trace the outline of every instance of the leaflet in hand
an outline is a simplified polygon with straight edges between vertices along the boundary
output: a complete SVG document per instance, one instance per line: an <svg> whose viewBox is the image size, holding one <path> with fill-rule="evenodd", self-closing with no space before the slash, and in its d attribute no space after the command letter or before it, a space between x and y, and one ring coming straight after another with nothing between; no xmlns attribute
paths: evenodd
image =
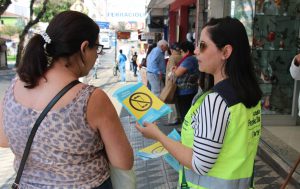
<svg viewBox="0 0 300 189"><path fill-rule="evenodd" d="M153 122L163 116L171 112L172 112L171 108L165 104L157 97L145 86L141 83L136 83L138 84L128 85L123 87L117 90L113 95L131 115L133 115L140 125L142 125L144 121L149 122Z"/></svg>
<svg viewBox="0 0 300 189"><path fill-rule="evenodd" d="M161 157L160 156L166 155L168 152L163 146L160 142L157 142L149 146L139 150L136 154L139 157L145 160ZM180 136L176 130L174 128L173 131L168 134L168 137L176 141L180 141Z"/></svg>
<svg viewBox="0 0 300 189"><path fill-rule="evenodd" d="M173 168L178 172L180 168L180 165L178 161L163 147L161 143L157 142L147 147L140 150L136 153L137 156L144 160L147 160L160 157L161 156L163 156L163 159ZM180 141L181 139L181 138L178 132L174 129L173 130L173 131L168 134L168 137L176 141Z"/></svg>

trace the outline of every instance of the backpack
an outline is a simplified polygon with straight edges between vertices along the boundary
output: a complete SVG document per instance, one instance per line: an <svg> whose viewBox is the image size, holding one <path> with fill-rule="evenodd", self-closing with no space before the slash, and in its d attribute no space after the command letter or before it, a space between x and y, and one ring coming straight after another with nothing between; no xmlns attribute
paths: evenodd
<svg viewBox="0 0 300 189"><path fill-rule="evenodd" d="M138 61L137 60L137 55L133 55L132 60L134 62Z"/></svg>

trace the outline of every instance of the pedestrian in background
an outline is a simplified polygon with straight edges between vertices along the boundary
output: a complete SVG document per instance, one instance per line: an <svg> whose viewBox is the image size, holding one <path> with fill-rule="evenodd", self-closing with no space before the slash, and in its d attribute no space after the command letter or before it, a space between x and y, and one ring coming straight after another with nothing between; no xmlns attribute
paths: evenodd
<svg viewBox="0 0 300 189"><path fill-rule="evenodd" d="M168 61L166 69L166 83L168 79L176 79L175 74L172 72L174 67L175 67L182 58L180 44L176 42L170 46L170 48L171 54ZM169 123L165 124L170 126L178 124L180 122L180 118L176 107L174 103L173 104L169 104L169 105L172 110L173 111L169 114L168 115L168 122ZM175 100L174 101L175 103Z"/></svg>
<svg viewBox="0 0 300 189"><path fill-rule="evenodd" d="M199 86L200 72L198 66L198 61L196 57L194 55L194 51L195 49L193 43L186 41L181 44L181 54L183 58L175 65L174 69L174 73L177 78L176 82L177 86L176 95L177 95L177 99L176 104L177 104L181 119L183 119L190 108L194 97L197 94Z"/></svg>
<svg viewBox="0 0 300 189"><path fill-rule="evenodd" d="M300 63L300 53L296 55L292 61L290 68L290 73L293 79L298 80L300 80L300 65L299 67ZM299 110L298 114L300 117L300 96L299 94L298 101L298 112Z"/></svg>
<svg viewBox="0 0 300 189"><path fill-rule="evenodd" d="M99 88L80 83L69 90L54 106L42 121L35 135L22 177L19 188L81 188L112 189L110 178L109 163L115 167L128 170L133 166L133 152L113 105L108 96ZM34 35L28 42L20 64L17 69L17 77L13 80L0 105L0 147L10 147L15 156L14 167L17 172L28 137L35 122L44 108L59 91L72 81L76 81L80 77L87 75L95 63L97 56L101 53L102 49L99 44L99 26L85 14L74 11L65 11L55 16L49 24L44 33Z"/></svg>
<svg viewBox="0 0 300 189"><path fill-rule="evenodd" d="M129 58L130 62L130 71L133 71L133 65L132 58L134 54L135 50L135 47L133 46L132 45L129 51L128 50L127 57Z"/></svg>
<svg viewBox="0 0 300 189"><path fill-rule="evenodd" d="M125 54L124 56L122 49L120 49L119 52L118 61L118 65L121 76L121 82L126 82L126 75L125 64L127 60L127 58Z"/></svg>
<svg viewBox="0 0 300 189"><path fill-rule="evenodd" d="M147 79L150 85L151 89L152 92L157 96L159 96L162 89L163 89L164 85L163 81L165 76L166 68L166 66L164 56L165 52L168 48L168 44L166 40L161 40L157 43L157 47L153 48L153 49L148 56L146 62L147 60Z"/></svg>
<svg viewBox="0 0 300 189"><path fill-rule="evenodd" d="M137 59L138 57L137 52L134 52L134 53L131 60L133 67L134 77L137 77Z"/></svg>
<svg viewBox="0 0 300 189"><path fill-rule="evenodd" d="M138 66L141 68L140 71L141 79L143 84L146 85L149 90L151 90L150 84L149 83L147 79L147 58L150 53L152 50L152 49L156 47L158 45L155 43L151 44L150 44L147 49L146 53L145 58L143 58L140 65Z"/></svg>
<svg viewBox="0 0 300 189"><path fill-rule="evenodd" d="M254 162L261 133L261 103L260 101L262 94L255 76L254 67L251 61L250 46L245 28L239 20L229 17L224 18L212 19L206 24L201 32L199 43L195 51L198 61L200 71L212 74L214 78L214 86L208 91L204 93L198 98L194 99L194 103L185 117L181 134L181 143L171 139L161 132L155 124L151 123L144 123L145 128L137 124L136 127L145 137L159 141L169 153L173 155L184 167L180 170L179 177L179 185L183 188L210 189L217 188L247 189L252 187Z"/></svg>

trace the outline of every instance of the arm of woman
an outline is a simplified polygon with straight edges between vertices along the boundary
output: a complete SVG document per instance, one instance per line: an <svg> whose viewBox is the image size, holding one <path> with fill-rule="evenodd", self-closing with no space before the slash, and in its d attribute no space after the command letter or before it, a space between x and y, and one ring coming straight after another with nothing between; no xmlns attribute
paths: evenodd
<svg viewBox="0 0 300 189"><path fill-rule="evenodd" d="M177 78L178 77L179 77L186 73L188 70L187 68L180 66L178 67L177 68L174 72Z"/></svg>
<svg viewBox="0 0 300 189"><path fill-rule="evenodd" d="M173 140L168 137L163 133L160 130L155 124L151 123L144 123L144 127L140 126L137 122L136 127L140 132L141 132L144 137L153 139L159 141L169 153L173 155L180 163L181 164L189 168L190 169L192 169L192 159L193 151L192 149L185 146L179 142Z"/></svg>
<svg viewBox="0 0 300 189"><path fill-rule="evenodd" d="M3 104L1 101L0 106L0 147L5 147L5 148L9 147L9 144L8 139L5 134L4 132L3 117L3 108L2 104Z"/></svg>
<svg viewBox="0 0 300 189"><path fill-rule="evenodd" d="M87 118L89 123L91 127L98 130L104 143L106 152L110 163L115 167L127 170L131 169L133 165L133 151L122 126L117 113L113 105L107 95L101 89L96 89L92 94L90 98L88 103L87 114Z"/></svg>

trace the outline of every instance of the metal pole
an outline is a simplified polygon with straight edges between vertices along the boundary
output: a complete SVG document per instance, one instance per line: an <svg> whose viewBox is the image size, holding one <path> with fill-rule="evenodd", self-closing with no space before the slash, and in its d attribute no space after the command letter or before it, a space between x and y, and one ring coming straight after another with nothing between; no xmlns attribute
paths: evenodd
<svg viewBox="0 0 300 189"><path fill-rule="evenodd" d="M292 176L300 162L300 155L298 159L295 163L295 164L289 173L285 180L280 189L285 189L289 182Z"/></svg>
<svg viewBox="0 0 300 189"><path fill-rule="evenodd" d="M115 43L114 41L115 45L114 43L115 49L115 65L117 65L117 31L115 31Z"/></svg>

